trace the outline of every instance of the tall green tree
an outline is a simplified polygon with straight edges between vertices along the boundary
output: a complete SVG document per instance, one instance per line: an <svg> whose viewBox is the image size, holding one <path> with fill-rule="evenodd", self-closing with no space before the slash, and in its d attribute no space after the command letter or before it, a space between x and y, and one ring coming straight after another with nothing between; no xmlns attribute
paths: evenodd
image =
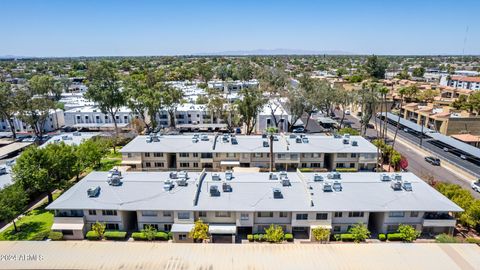
<svg viewBox="0 0 480 270"><path fill-rule="evenodd" d="M16 98L13 90L10 83L0 82L0 117L4 119L8 124L12 133L14 139L16 139L16 130L14 124L13 117L14 119L15 114L18 110L16 103Z"/></svg>
<svg viewBox="0 0 480 270"><path fill-rule="evenodd" d="M364 67L369 76L376 79L384 79L387 66L387 62L383 59L375 55L374 55L367 57Z"/></svg>
<svg viewBox="0 0 480 270"><path fill-rule="evenodd" d="M246 126L246 131L247 135L251 135L255 127L257 120L258 115L264 106L266 101L262 93L258 88L254 87L249 87L251 88L246 88L241 90L242 98L236 101L237 106L243 122Z"/></svg>
<svg viewBox="0 0 480 270"><path fill-rule="evenodd" d="M19 231L18 230L15 220L16 217L23 212L27 204L28 198L25 192L20 185L12 184L0 190L0 220L7 221L7 222L11 220L13 221L15 232Z"/></svg>
<svg viewBox="0 0 480 270"><path fill-rule="evenodd" d="M156 85L160 88L161 101L163 106L167 111L169 115L170 121L170 127L175 129L176 123L176 119L175 115L177 110L177 107L183 103L184 94L182 90L178 88L174 87L170 85L161 83Z"/></svg>
<svg viewBox="0 0 480 270"><path fill-rule="evenodd" d="M114 124L115 132L115 140L114 144L116 144L116 139L118 136L118 128L116 116L122 106L126 105L126 100L124 92L120 88L120 79L114 64L110 62L103 61L99 63L93 63L89 65L87 73L87 80L88 90L85 96L96 103L102 113L109 115L111 117Z"/></svg>

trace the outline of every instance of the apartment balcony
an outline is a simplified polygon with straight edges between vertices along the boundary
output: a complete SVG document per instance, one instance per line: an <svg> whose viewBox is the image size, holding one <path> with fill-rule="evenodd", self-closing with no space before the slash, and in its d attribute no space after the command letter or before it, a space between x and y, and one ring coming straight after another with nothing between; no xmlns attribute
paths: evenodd
<svg viewBox="0 0 480 270"><path fill-rule="evenodd" d="M456 219L448 214L442 214L427 213L424 217L423 223L423 227L454 227L456 224Z"/></svg>
<svg viewBox="0 0 480 270"><path fill-rule="evenodd" d="M213 163L213 157L211 158L200 158L200 163Z"/></svg>

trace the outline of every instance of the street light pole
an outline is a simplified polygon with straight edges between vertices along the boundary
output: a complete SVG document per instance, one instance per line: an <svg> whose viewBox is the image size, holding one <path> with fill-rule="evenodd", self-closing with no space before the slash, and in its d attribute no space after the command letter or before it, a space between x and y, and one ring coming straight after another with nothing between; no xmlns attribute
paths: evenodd
<svg viewBox="0 0 480 270"><path fill-rule="evenodd" d="M420 142L420 147L422 147L423 141L423 133L424 125L424 121L425 120L421 119L421 127Z"/></svg>

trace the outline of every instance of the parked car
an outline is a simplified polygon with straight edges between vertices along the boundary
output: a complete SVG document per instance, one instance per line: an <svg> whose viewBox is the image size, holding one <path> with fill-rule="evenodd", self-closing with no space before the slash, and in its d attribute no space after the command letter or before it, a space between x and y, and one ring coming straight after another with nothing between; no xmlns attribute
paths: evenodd
<svg viewBox="0 0 480 270"><path fill-rule="evenodd" d="M425 161L435 166L440 166L440 159L430 156L426 156L428 157L425 157Z"/></svg>
<svg viewBox="0 0 480 270"><path fill-rule="evenodd" d="M471 188L476 191L479 192L480 192L480 179L478 179L478 180L471 183Z"/></svg>
<svg viewBox="0 0 480 270"><path fill-rule="evenodd" d="M301 127L300 127L293 129L293 133L305 133L305 128Z"/></svg>
<svg viewBox="0 0 480 270"><path fill-rule="evenodd" d="M349 110L345 110L345 115L351 115L351 111Z"/></svg>
<svg viewBox="0 0 480 270"><path fill-rule="evenodd" d="M461 154L460 157L462 159L466 160L467 159L466 155Z"/></svg>
<svg viewBox="0 0 480 270"><path fill-rule="evenodd" d="M367 128L371 129L375 129L375 126L372 124L368 123L367 126Z"/></svg>

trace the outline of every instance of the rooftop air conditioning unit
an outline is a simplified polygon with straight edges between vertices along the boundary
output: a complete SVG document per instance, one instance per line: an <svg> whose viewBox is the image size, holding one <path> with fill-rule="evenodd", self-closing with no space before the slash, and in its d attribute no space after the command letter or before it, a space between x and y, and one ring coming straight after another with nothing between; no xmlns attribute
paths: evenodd
<svg viewBox="0 0 480 270"><path fill-rule="evenodd" d="M229 183L225 183L225 181L222 185L222 188L223 192L232 192L232 188L230 184Z"/></svg>
<svg viewBox="0 0 480 270"><path fill-rule="evenodd" d="M400 181L392 181L391 184L391 188L396 191L401 190L402 188L402 182Z"/></svg>
<svg viewBox="0 0 480 270"><path fill-rule="evenodd" d="M392 177L392 179L398 180L402 180L402 175L397 173L398 174L393 174Z"/></svg>
<svg viewBox="0 0 480 270"><path fill-rule="evenodd" d="M348 138L344 138L343 140L343 144L349 144L349 139Z"/></svg>
<svg viewBox="0 0 480 270"><path fill-rule="evenodd" d="M262 134L262 138L265 138L263 139L267 138L267 134L263 133L265 134Z"/></svg>
<svg viewBox="0 0 480 270"><path fill-rule="evenodd" d="M97 197L99 194L100 190L100 186L95 186L97 187L92 187L87 190L87 193L88 197Z"/></svg>
<svg viewBox="0 0 480 270"><path fill-rule="evenodd" d="M346 133L345 135L344 133L344 138L350 138L350 134Z"/></svg>
<svg viewBox="0 0 480 270"><path fill-rule="evenodd" d="M412 186L411 182L407 181L403 181L402 186L405 191L412 191Z"/></svg>
<svg viewBox="0 0 480 270"><path fill-rule="evenodd" d="M273 198L276 199L282 199L283 197L283 195L280 189L275 188L274 190L273 188Z"/></svg>
<svg viewBox="0 0 480 270"><path fill-rule="evenodd" d="M77 131L75 131L74 133L73 131L73 136L81 136L81 133Z"/></svg>
<svg viewBox="0 0 480 270"><path fill-rule="evenodd" d="M202 134L204 135L201 135L201 141L208 141L209 139L207 135L206 134Z"/></svg>
<svg viewBox="0 0 480 270"><path fill-rule="evenodd" d="M114 168L110 170L109 171L107 175L108 180L109 179L113 177L113 176L117 176L121 178L122 176L121 172L116 168Z"/></svg>
<svg viewBox="0 0 480 270"><path fill-rule="evenodd" d="M147 143L151 143L152 142L152 138L153 137L150 136L146 137L146 141Z"/></svg>
<svg viewBox="0 0 480 270"><path fill-rule="evenodd" d="M285 171L280 171L279 173L280 179L288 177L287 174L287 172Z"/></svg>
<svg viewBox="0 0 480 270"><path fill-rule="evenodd" d="M384 173L380 175L380 180L383 181L389 181L391 180L389 175L388 175Z"/></svg>
<svg viewBox="0 0 480 270"><path fill-rule="evenodd" d="M302 138L300 137L296 137L296 143L302 143Z"/></svg>
<svg viewBox="0 0 480 270"><path fill-rule="evenodd" d="M219 187L215 185L211 185L209 190L210 192L210 196L215 197L220 196L220 192L218 188Z"/></svg>
<svg viewBox="0 0 480 270"><path fill-rule="evenodd" d="M195 134L194 133L193 138L199 139L200 137L200 135L199 134Z"/></svg>
<svg viewBox="0 0 480 270"><path fill-rule="evenodd" d="M185 178L181 177L183 178L178 178L176 181L177 185L180 186L187 186L187 178Z"/></svg>
<svg viewBox="0 0 480 270"><path fill-rule="evenodd" d="M6 167L0 167L0 175L7 174L7 172Z"/></svg>
<svg viewBox="0 0 480 270"><path fill-rule="evenodd" d="M169 177L172 179L177 179L178 177L178 173L176 172L170 172Z"/></svg>
<svg viewBox="0 0 480 270"><path fill-rule="evenodd" d="M179 173L177 174L179 178L183 178L188 179L188 172L186 171L179 171L181 172L177 172Z"/></svg>
<svg viewBox="0 0 480 270"><path fill-rule="evenodd" d="M273 141L279 141L279 139L277 135L273 135Z"/></svg>
<svg viewBox="0 0 480 270"><path fill-rule="evenodd" d="M290 134L289 137L290 139L294 139L298 136L295 134Z"/></svg>
<svg viewBox="0 0 480 270"><path fill-rule="evenodd" d="M309 141L308 137L303 137L302 140L303 143L309 143Z"/></svg>
<svg viewBox="0 0 480 270"><path fill-rule="evenodd" d="M320 174L315 173L313 177L313 179L315 182L322 181L323 181L323 176L319 175Z"/></svg>
<svg viewBox="0 0 480 270"><path fill-rule="evenodd" d="M174 186L173 182L171 180L167 180L164 182L163 189L166 191L170 191Z"/></svg>
<svg viewBox="0 0 480 270"><path fill-rule="evenodd" d="M332 175L332 179L341 179L341 174L338 172L333 172Z"/></svg>
<svg viewBox="0 0 480 270"><path fill-rule="evenodd" d="M220 181L221 179L220 174L218 173L212 173L212 180L215 181Z"/></svg>
<svg viewBox="0 0 480 270"><path fill-rule="evenodd" d="M353 146L358 146L358 142L354 140L351 142L352 147Z"/></svg>
<svg viewBox="0 0 480 270"><path fill-rule="evenodd" d="M272 173L272 171L269 175L269 180L278 180L278 175L276 173Z"/></svg>
<svg viewBox="0 0 480 270"><path fill-rule="evenodd" d="M237 138L233 137L231 139L231 144L233 145L237 145L238 143Z"/></svg>
<svg viewBox="0 0 480 270"><path fill-rule="evenodd" d="M283 186L291 186L291 183L289 179L287 178L289 177L285 177L281 178L282 187Z"/></svg>
<svg viewBox="0 0 480 270"><path fill-rule="evenodd" d="M230 139L228 135L229 134L224 134L222 138L223 143L228 143Z"/></svg>
<svg viewBox="0 0 480 270"><path fill-rule="evenodd" d="M225 173L225 179L228 180L232 180L233 178L233 172L231 170L227 170Z"/></svg>
<svg viewBox="0 0 480 270"><path fill-rule="evenodd" d="M330 182L324 182L323 185L323 191L326 192L331 192L333 191L332 187L332 183Z"/></svg>
<svg viewBox="0 0 480 270"><path fill-rule="evenodd" d="M343 137L339 134L335 133L334 136L334 138L339 139Z"/></svg>
<svg viewBox="0 0 480 270"><path fill-rule="evenodd" d="M269 142L267 141L263 141L263 147L269 147Z"/></svg>
<svg viewBox="0 0 480 270"><path fill-rule="evenodd" d="M120 186L122 184L121 179L122 178L118 175L113 175L112 177L108 179L108 184L112 186Z"/></svg>
<svg viewBox="0 0 480 270"><path fill-rule="evenodd" d="M199 139L194 137L192 139L192 143L198 143Z"/></svg>
<svg viewBox="0 0 480 270"><path fill-rule="evenodd" d="M63 136L62 135L62 140L73 140L73 138L67 135Z"/></svg>
<svg viewBox="0 0 480 270"><path fill-rule="evenodd" d="M333 184L333 190L336 190L334 191L339 192L343 190L341 182L337 181L336 180Z"/></svg>

